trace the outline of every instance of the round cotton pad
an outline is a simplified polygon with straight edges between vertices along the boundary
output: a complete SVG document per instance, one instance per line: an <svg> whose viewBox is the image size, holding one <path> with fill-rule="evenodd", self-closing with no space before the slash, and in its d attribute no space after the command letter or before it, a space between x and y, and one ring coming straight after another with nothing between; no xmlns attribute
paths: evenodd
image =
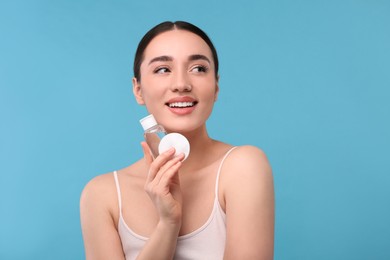
<svg viewBox="0 0 390 260"><path fill-rule="evenodd" d="M188 157L190 150L190 145L188 140L182 135L178 133L170 133L163 137L160 142L159 147L159 154L160 154L172 147L176 148L175 149L175 156L179 155L180 153L184 153L185 155L184 160Z"/></svg>

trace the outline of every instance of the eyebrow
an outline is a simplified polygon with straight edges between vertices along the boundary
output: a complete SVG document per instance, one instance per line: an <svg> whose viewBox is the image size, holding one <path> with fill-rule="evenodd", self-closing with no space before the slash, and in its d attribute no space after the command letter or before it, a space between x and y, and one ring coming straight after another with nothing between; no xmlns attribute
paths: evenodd
<svg viewBox="0 0 390 260"><path fill-rule="evenodd" d="M164 62L169 61L173 61L173 58L169 56L160 56L153 58L149 63L149 65L154 62L158 62L160 61Z"/></svg>
<svg viewBox="0 0 390 260"><path fill-rule="evenodd" d="M190 55L189 57L189 61L202 60L204 60L208 62L209 63L211 63L209 59L209 57L208 59L205 55L197 54L193 54L195 55Z"/></svg>
<svg viewBox="0 0 390 260"><path fill-rule="evenodd" d="M154 62L162 62L173 61L173 57L169 56L168 56L162 55L164 56L160 56L153 58L154 59L150 60L149 65ZM189 61L204 60L208 62L209 63L211 63L209 59L205 55L199 54L192 54L194 55L190 55L188 59Z"/></svg>

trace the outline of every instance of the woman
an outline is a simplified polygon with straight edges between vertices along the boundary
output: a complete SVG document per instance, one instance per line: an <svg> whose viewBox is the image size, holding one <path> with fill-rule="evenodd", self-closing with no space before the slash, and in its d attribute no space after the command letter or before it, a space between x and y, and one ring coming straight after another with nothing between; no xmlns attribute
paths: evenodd
<svg viewBox="0 0 390 260"><path fill-rule="evenodd" d="M174 156L174 148L161 154L154 159L147 144L142 142L144 158L121 170L96 177L87 184L81 196L81 221L86 255L87 259L273 259L274 215L273 183L271 169L263 152L252 146L233 147L228 144L211 139L207 134L206 121L211 113L219 91L218 59L216 51L212 43L205 33L195 26L185 22L164 22L151 29L142 39L137 50L134 63L133 91L137 102L145 107L168 132L177 132L183 134L190 141L191 151L187 159L183 161L184 155Z"/></svg>

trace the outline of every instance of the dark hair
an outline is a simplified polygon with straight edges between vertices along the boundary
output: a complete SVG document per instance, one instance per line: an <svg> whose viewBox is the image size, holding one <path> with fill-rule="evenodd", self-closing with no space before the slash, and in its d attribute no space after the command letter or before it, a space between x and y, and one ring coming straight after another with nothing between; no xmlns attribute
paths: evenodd
<svg viewBox="0 0 390 260"><path fill-rule="evenodd" d="M141 64L144 58L144 52L149 43L157 36L162 33L176 29L181 30L185 30L193 33L197 35L203 39L211 49L212 54L215 66L215 73L216 79L218 76L218 68L219 66L217 52L211 40L206 33L196 26L190 23L182 21L178 21L174 22L167 21L159 24L154 27L147 32L141 40L138 45L135 56L134 61L133 69L134 73L134 77L139 81L141 80L140 69Z"/></svg>

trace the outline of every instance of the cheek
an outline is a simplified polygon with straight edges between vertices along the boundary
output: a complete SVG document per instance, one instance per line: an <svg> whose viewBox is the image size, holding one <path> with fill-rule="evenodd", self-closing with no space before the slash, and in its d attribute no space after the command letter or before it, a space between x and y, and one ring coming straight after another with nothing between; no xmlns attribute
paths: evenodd
<svg viewBox="0 0 390 260"><path fill-rule="evenodd" d="M142 96L143 102L144 100L144 104L149 112L153 112L154 113L158 112L164 104L163 101L164 93L163 89L158 87L159 86L151 85L149 81L148 83L150 84L144 84L141 90Z"/></svg>
<svg viewBox="0 0 390 260"><path fill-rule="evenodd" d="M156 101L155 103L156 98L153 94L153 92L145 91L143 91L142 94L144 102L147 107L151 106L156 103Z"/></svg>
<svg viewBox="0 0 390 260"><path fill-rule="evenodd" d="M203 92L204 97L211 100L215 100L216 97L218 92L218 88L216 82L211 81L211 84L210 81L206 82L205 81L204 87L202 92Z"/></svg>

